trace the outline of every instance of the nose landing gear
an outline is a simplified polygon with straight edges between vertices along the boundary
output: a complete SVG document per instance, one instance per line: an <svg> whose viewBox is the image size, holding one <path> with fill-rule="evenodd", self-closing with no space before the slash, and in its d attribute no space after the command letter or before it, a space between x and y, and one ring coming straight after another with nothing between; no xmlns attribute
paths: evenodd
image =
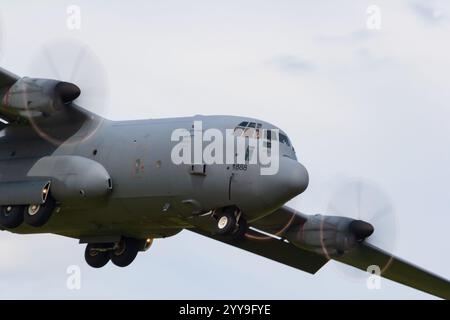
<svg viewBox="0 0 450 320"><path fill-rule="evenodd" d="M217 216L217 234L222 235L226 235L231 233L235 230L237 222L236 216L235 216L234 212L225 211L227 212L219 213Z"/></svg>
<svg viewBox="0 0 450 320"><path fill-rule="evenodd" d="M230 240L239 240L243 238L248 228L247 222L243 216L241 211L231 208L227 208L219 212L216 211L213 216L215 217L217 222L216 227L216 234L230 238Z"/></svg>

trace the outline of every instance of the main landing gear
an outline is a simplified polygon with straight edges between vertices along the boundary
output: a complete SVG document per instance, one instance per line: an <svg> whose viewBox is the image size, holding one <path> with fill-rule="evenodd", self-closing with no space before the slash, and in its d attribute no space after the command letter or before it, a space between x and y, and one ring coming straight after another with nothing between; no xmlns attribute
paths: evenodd
<svg viewBox="0 0 450 320"><path fill-rule="evenodd" d="M148 250L152 243L152 239L146 239L122 238L119 242L115 243L88 244L85 251L85 259L88 265L94 268L100 268L106 265L110 261L115 265L119 267L127 267L134 261L138 253L139 252Z"/></svg>
<svg viewBox="0 0 450 320"><path fill-rule="evenodd" d="M0 225L5 228L12 229L19 227L24 222L29 225L33 227L40 227L44 225L48 222L52 215L56 207L56 202L53 197L49 195L46 200L43 204L17 205L6 205L0 207Z"/></svg>
<svg viewBox="0 0 450 320"><path fill-rule="evenodd" d="M34 204L26 206L25 205L24 218L25 223L34 227L40 227L46 224L49 220L56 206L56 202L52 197L48 197L46 201L43 204L39 205Z"/></svg>
<svg viewBox="0 0 450 320"><path fill-rule="evenodd" d="M13 206L9 205L11 206L2 206L0 209L0 223L3 227L12 229L18 227L23 223L24 219L24 206Z"/></svg>
<svg viewBox="0 0 450 320"><path fill-rule="evenodd" d="M213 217L217 220L215 233L221 236L227 237L231 240L238 240L243 239L248 229L248 225L240 210L233 208L226 208L219 211L214 212Z"/></svg>

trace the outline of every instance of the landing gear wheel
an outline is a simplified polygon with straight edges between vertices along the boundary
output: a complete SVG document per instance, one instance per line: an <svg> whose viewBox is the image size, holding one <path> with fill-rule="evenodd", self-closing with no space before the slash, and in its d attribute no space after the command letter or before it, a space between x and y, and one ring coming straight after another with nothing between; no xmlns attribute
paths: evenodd
<svg viewBox="0 0 450 320"><path fill-rule="evenodd" d="M26 206L24 212L24 219L27 224L34 227L40 227L46 224L49 220L56 206L55 200L49 195L45 203L38 205L35 204Z"/></svg>
<svg viewBox="0 0 450 320"><path fill-rule="evenodd" d="M137 255L139 250L139 244L138 240L130 238L123 238L119 243L117 247L110 252L110 259L116 266L121 267L125 267L129 265L133 262Z"/></svg>
<svg viewBox="0 0 450 320"><path fill-rule="evenodd" d="M4 227L5 228L9 228L11 229L19 227L23 222L24 220L23 209L24 211L23 206L1 206L0 211L0 225Z"/></svg>
<svg viewBox="0 0 450 320"><path fill-rule="evenodd" d="M107 264L108 263L110 259L109 252L107 251L103 251L97 250L95 245L92 244L88 244L85 251L85 259L88 265L94 268L101 268Z"/></svg>
<svg viewBox="0 0 450 320"><path fill-rule="evenodd" d="M226 235L230 234L235 230L236 226L236 217L234 213L235 212L226 211L221 213L220 213L216 215L217 220L216 229L216 233L219 235Z"/></svg>

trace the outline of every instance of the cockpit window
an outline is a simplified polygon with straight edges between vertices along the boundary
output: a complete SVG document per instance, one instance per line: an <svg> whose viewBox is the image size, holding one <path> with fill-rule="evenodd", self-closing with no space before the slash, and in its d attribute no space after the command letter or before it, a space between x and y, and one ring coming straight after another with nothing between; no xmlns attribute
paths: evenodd
<svg viewBox="0 0 450 320"><path fill-rule="evenodd" d="M291 145L289 140L287 136L281 133L279 135L279 142L284 144L290 147Z"/></svg>
<svg viewBox="0 0 450 320"><path fill-rule="evenodd" d="M241 136L243 134L244 130L244 129L240 127L236 127L234 130L234 135L237 136Z"/></svg>
<svg viewBox="0 0 450 320"><path fill-rule="evenodd" d="M255 129L250 127L246 129L245 128L244 136L247 137L255 137Z"/></svg>
<svg viewBox="0 0 450 320"><path fill-rule="evenodd" d="M236 136L240 136L252 138L260 139L260 129L262 128L262 124L253 122L244 121L239 124L234 130L234 135Z"/></svg>

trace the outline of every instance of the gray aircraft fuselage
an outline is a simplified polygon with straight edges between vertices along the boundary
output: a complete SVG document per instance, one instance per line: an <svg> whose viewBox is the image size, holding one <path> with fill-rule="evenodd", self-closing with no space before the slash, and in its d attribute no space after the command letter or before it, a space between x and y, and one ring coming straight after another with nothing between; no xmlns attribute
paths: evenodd
<svg viewBox="0 0 450 320"><path fill-rule="evenodd" d="M0 137L0 181L14 181L27 180L40 168L35 166L39 159L49 156L75 156L89 159L101 164L111 176L112 189L106 196L90 199L80 194L62 203L48 224L38 229L25 225L11 231L19 233L53 233L77 238L117 235L138 238L154 238L171 236L190 226L190 218L194 215L229 206L235 206L241 209L247 220L252 221L269 214L306 189L308 182L308 172L297 160L294 149L289 145L280 143L280 161L278 173L274 175L260 175L260 164L245 165L245 170L229 163L205 165L204 172L197 172L188 164L174 164L170 157L175 142L171 141L173 131L180 128L192 131L194 121L202 121L203 130L211 128L219 129L225 137L227 129L232 129L244 121L253 121L262 124L263 129L279 129L266 122L243 117L223 116L197 116L181 118L123 121L113 121L97 118L84 122L74 135L59 143L48 134L49 139L45 139L46 134L38 134L42 130L37 126L11 126L6 134Z"/></svg>

